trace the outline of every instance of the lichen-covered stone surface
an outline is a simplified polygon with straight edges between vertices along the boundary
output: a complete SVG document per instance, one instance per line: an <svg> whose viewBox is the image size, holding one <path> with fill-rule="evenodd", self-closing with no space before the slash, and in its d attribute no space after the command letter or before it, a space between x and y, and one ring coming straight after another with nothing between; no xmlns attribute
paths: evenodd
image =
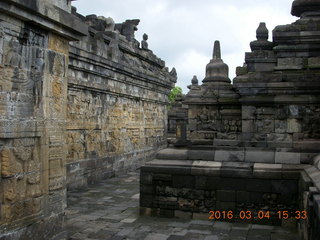
<svg viewBox="0 0 320 240"><path fill-rule="evenodd" d="M20 1L8 1L0 3L0 96L0 202L0 239L48 239L62 232L63 213L66 203L66 151L65 144L66 124L67 77L69 40L85 35L87 27L78 25L70 32L71 25L79 21L70 16L65 15L64 11L51 4L39 1L27 3ZM75 22L62 23L58 28L56 20L63 16ZM55 11L54 16L50 17L50 11ZM35 229L40 229L36 234ZM23 13L23 17L19 15Z"/></svg>
<svg viewBox="0 0 320 240"><path fill-rule="evenodd" d="M70 1L31 1L10 0L0 2L0 239L40 239L63 238L63 215L66 204L66 189L87 184L99 179L112 176L117 172L131 168L135 169L166 144L167 95L176 80L175 69L170 73L162 60L156 57L150 49L142 50L134 37L134 32L139 21L127 21L119 25L122 30L122 35L115 31L113 20L94 16L84 17L71 10Z"/></svg>
<svg viewBox="0 0 320 240"><path fill-rule="evenodd" d="M152 158L156 151L166 146L167 118L167 96L176 79L175 71L169 72L161 59L157 58L150 50L141 49L136 45L136 41L133 37L137 21L128 21L118 26L128 38L111 28L105 29L101 18L90 15L82 19L90 25L90 35L81 41L71 44L70 51L68 79L67 118L67 175L68 187L72 188L90 183L96 180L113 176L118 172L139 167L148 159Z"/></svg>

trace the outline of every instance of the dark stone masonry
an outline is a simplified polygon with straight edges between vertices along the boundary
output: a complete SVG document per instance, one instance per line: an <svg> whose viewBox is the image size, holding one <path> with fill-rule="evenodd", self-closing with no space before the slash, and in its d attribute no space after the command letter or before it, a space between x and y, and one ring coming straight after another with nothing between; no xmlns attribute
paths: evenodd
<svg viewBox="0 0 320 240"><path fill-rule="evenodd" d="M140 183L140 205L146 214L153 214L163 216L197 218L203 215L231 222L244 222L285 226L290 225L298 229L300 239L316 240L320 238L320 168L319 164L320 128L320 87L320 40L319 36L320 16L320 3L315 0L294 0L291 13L300 19L291 24L276 27L273 31L273 42L268 41L269 33L265 23L260 23L256 32L257 39L250 43L251 51L245 54L245 62L242 67L238 67L232 84L228 76L228 66L223 62L219 40L214 43L213 56L206 68L206 75L201 85L195 75L192 80L188 93L180 98L169 113L169 123L176 126L176 139L169 139L169 148L159 151L156 158L141 168ZM182 115L187 111L187 116Z"/></svg>
<svg viewBox="0 0 320 240"><path fill-rule="evenodd" d="M186 96L179 96L168 112L168 96L177 79L176 69L169 70L163 61L154 54L148 43L148 35L144 34L141 43L134 37L141 20L132 19L116 24L112 18L93 15L81 16L71 4L71 0L1 0L0 5L0 240L31 239L147 239L198 239L213 240L223 239L320 240L320 234L320 44L320 5L318 0L293 0L291 13L299 18L296 22L274 28L272 42L268 41L269 33L265 23L260 23L257 30L257 39L250 43L251 52L245 54L245 64L236 70L237 76L231 82L228 65L224 63L219 41L214 42L212 58L206 67L206 75L201 84L195 75ZM136 169L140 169L140 186L138 180Z"/></svg>

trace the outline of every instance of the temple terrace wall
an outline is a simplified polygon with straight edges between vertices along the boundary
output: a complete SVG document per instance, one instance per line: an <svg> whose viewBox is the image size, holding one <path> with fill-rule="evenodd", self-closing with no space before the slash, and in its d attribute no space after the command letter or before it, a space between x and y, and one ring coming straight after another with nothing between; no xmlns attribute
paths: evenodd
<svg viewBox="0 0 320 240"><path fill-rule="evenodd" d="M70 188L84 185L95 180L112 176L117 172L130 168L136 168L157 150L165 145L166 133L167 95L176 80L175 69L170 73L163 62L149 50L145 41L142 49L134 38L134 31L139 20L128 21L117 25L119 32L114 31L115 24L107 24L108 19L91 16L87 18L80 15L71 9L70 1L41 1L4 0L0 2L0 189L0 239L62 239L66 236L63 227L64 210L66 206L67 184Z"/></svg>
<svg viewBox="0 0 320 240"><path fill-rule="evenodd" d="M156 151L166 146L167 112L167 96L175 80L175 75L170 74L166 69L163 61L155 56L151 51L135 47L120 34L112 30L103 32L90 28L90 35L78 43L72 43L70 47L69 69L68 74L67 130L67 179L69 188L84 185L95 180L111 176L120 171L124 171L128 169L135 169L145 163L146 159L151 159Z"/></svg>

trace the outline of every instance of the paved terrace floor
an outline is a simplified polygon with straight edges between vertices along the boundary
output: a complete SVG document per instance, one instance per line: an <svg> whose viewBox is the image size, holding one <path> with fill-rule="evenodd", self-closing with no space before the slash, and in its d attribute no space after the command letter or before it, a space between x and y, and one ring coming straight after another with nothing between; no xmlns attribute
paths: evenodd
<svg viewBox="0 0 320 240"><path fill-rule="evenodd" d="M141 240L298 240L298 236L295 230L269 226L239 223L215 222L212 220L189 220L143 216L139 216L139 173L133 172L125 175L104 181L89 187L68 192L68 207L66 211L67 219L66 229L68 233L68 239L77 240L91 240L95 239L108 240L128 240L132 239Z"/></svg>

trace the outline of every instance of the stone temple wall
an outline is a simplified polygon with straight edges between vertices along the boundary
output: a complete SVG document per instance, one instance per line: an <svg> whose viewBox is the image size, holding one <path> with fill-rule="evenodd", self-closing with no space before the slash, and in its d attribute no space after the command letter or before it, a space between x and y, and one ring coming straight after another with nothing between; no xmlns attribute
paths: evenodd
<svg viewBox="0 0 320 240"><path fill-rule="evenodd" d="M92 16L86 18L71 10L70 1L41 1L6 0L0 2L0 239L59 239L64 237L63 224L67 185L71 187L85 185L89 182L113 175L117 171L137 167L157 150L165 145L166 133L167 95L176 80L175 69L170 74L162 60L158 59L148 48L145 41L142 49L134 38L134 33L138 20L128 21L118 26L122 35L114 31L114 24L111 19L99 18Z"/></svg>
<svg viewBox="0 0 320 240"><path fill-rule="evenodd" d="M0 239L48 239L62 231L63 210L66 204L66 176L65 163L66 159L65 136L66 131L67 73L69 49L69 41L78 39L87 34L87 27L80 21L61 9L45 1L14 1L0 1L0 164Z"/></svg>
<svg viewBox="0 0 320 240"><path fill-rule="evenodd" d="M170 74L162 60L158 58L148 49L138 48L136 40L128 41L125 36L120 34L113 29L98 31L101 20L93 15L83 18L83 22L90 20L90 35L81 41L70 45L70 53L68 78L67 121L67 179L69 188L85 185L98 179L109 177L120 171L137 168L154 156L155 152L166 145L167 113L167 96L176 79L174 71Z"/></svg>

